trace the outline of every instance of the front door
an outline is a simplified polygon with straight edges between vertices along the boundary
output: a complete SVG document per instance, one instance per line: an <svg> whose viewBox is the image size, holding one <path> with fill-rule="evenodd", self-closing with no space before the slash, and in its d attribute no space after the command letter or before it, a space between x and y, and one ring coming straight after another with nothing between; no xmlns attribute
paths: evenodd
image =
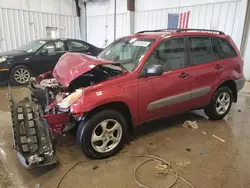
<svg viewBox="0 0 250 188"><path fill-rule="evenodd" d="M33 56L32 61L32 66L36 67L32 70L36 70L35 74L38 75L40 74L48 71L52 71L62 54L66 53L65 52L65 43L62 41L55 41L47 43L39 52L38 52Z"/></svg>
<svg viewBox="0 0 250 188"><path fill-rule="evenodd" d="M163 66L164 72L162 76L141 77L139 80L138 90L139 96L138 95L139 105L139 114L140 122L142 122L176 113L188 110L190 107L190 100L191 78L189 70L189 67L186 66L186 56L185 39L181 37L182 38L177 38L167 39L158 45L152 53L146 62L142 70L142 73L146 68L155 64L159 64Z"/></svg>

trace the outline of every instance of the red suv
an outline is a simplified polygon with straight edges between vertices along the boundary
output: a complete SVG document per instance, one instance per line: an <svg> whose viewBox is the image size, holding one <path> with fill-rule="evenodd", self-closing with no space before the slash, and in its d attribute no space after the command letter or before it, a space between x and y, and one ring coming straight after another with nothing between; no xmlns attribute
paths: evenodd
<svg viewBox="0 0 250 188"><path fill-rule="evenodd" d="M15 144L19 158L25 166L50 164L56 161L53 148L53 138L68 131L77 126L77 140L88 157L93 158L104 158L114 155L123 147L126 134L133 131L136 126L151 120L195 109L204 109L205 113L210 119L217 120L224 118L229 111L232 103L237 101L237 92L243 88L245 80L243 74L243 61L237 48L231 38L220 31L191 29L181 29L177 30L165 30L143 31L136 34L118 39L109 46L97 57L93 57L82 54L72 53L66 53L60 59L53 72L48 72L29 82L29 86L32 96L17 103L10 96L14 132Z"/></svg>

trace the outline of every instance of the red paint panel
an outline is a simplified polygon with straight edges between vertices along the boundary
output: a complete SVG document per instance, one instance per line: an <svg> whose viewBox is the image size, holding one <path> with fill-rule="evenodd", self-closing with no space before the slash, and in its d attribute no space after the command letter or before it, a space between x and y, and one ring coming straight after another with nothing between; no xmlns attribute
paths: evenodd
<svg viewBox="0 0 250 188"><path fill-rule="evenodd" d="M67 113L63 114L48 114L44 115L43 119L44 118L46 118L49 126L53 131L53 132L57 134L61 134L63 130L63 129L69 122L69 114Z"/></svg>

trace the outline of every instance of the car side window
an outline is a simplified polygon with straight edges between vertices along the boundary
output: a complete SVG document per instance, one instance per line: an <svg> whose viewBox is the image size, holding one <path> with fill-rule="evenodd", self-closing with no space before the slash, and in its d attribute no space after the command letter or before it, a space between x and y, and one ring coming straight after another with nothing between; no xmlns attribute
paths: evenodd
<svg viewBox="0 0 250 188"><path fill-rule="evenodd" d="M221 60L219 59L223 59L223 55L222 50L220 45L219 40L218 40L215 38L211 38L212 48L213 55L214 55L216 59Z"/></svg>
<svg viewBox="0 0 250 188"><path fill-rule="evenodd" d="M185 43L184 38L175 38L173 39L168 39L162 43L153 51L151 55L147 61L144 66L143 71L147 68L153 65L162 65L164 70L164 72L166 72L178 69L184 67L185 67Z"/></svg>
<svg viewBox="0 0 250 188"><path fill-rule="evenodd" d="M219 38L217 39L220 45L223 55L223 59L236 57L237 55L234 49L228 41L224 39L219 39Z"/></svg>
<svg viewBox="0 0 250 188"><path fill-rule="evenodd" d="M212 50L211 41L209 37L189 37L189 46L190 58L191 64L196 65L205 63L213 61L217 60L215 59L217 58L213 56Z"/></svg>
<svg viewBox="0 0 250 188"><path fill-rule="evenodd" d="M50 42L43 47L41 51L47 51L48 55L52 55L58 53L63 52L65 51L65 47L64 42L60 41L55 41L57 42Z"/></svg>
<svg viewBox="0 0 250 188"><path fill-rule="evenodd" d="M88 45L85 44L77 41L68 41L68 47L69 51L80 51L87 50L89 48Z"/></svg>

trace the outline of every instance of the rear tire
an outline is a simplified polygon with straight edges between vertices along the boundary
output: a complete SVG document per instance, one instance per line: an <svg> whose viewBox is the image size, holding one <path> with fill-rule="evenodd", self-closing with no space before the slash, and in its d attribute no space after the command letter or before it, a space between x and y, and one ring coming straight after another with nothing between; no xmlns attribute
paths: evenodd
<svg viewBox="0 0 250 188"><path fill-rule="evenodd" d="M233 98L232 92L229 87L222 87L218 88L213 97L210 103L204 110L205 113L210 119L215 120L220 120L224 118L228 113L230 109L232 104Z"/></svg>
<svg viewBox="0 0 250 188"><path fill-rule="evenodd" d="M119 152L123 148L127 131L127 122L124 117L121 113L115 110L104 110L95 114L88 119L83 120L80 124L77 131L77 141L81 146L85 154L89 157L93 159L98 159L107 158Z"/></svg>
<svg viewBox="0 0 250 188"><path fill-rule="evenodd" d="M21 65L17 66L16 66L11 70L10 74L9 79L10 80L12 84L17 85L22 85L26 83L28 81L29 81L32 75L32 72L27 66Z"/></svg>

